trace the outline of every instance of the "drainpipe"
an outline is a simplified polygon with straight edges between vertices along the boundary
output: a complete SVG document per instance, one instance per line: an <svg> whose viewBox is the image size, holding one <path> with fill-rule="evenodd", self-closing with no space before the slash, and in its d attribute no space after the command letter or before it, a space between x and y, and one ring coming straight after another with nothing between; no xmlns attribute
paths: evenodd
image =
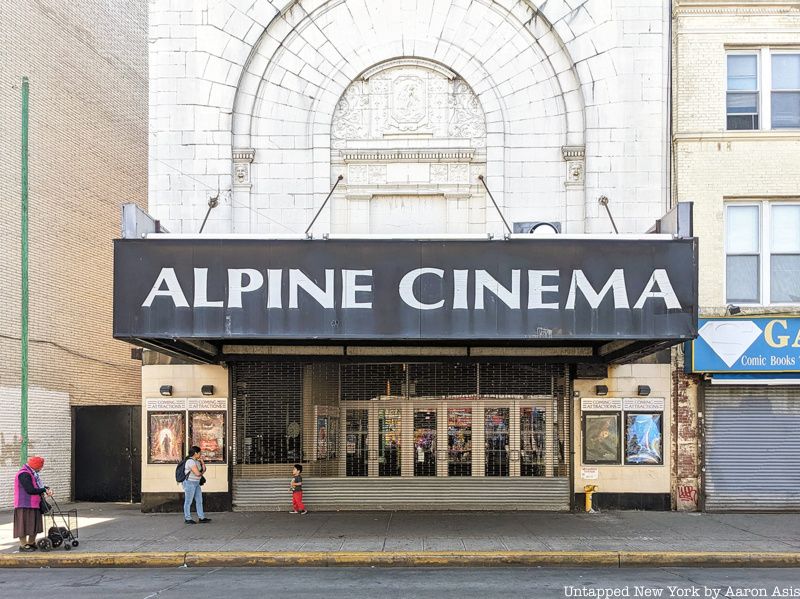
<svg viewBox="0 0 800 599"><path fill-rule="evenodd" d="M27 77L22 77L21 132L21 380L20 384L21 434L20 461L21 466L27 462L28 452L28 341L29 327L28 316L29 306L28 283L28 132L29 82Z"/></svg>

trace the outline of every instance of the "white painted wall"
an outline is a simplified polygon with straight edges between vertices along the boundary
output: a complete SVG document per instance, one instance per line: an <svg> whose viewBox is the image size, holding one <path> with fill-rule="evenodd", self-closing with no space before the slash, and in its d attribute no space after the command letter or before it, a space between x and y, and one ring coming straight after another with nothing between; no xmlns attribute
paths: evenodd
<svg viewBox="0 0 800 599"><path fill-rule="evenodd" d="M198 0L190 3L167 0L150 1L150 149L149 210L173 232L198 232L210 196L222 191L222 204L212 213L206 232L303 232L332 185L331 126L338 101L353 81L379 63L407 56L432 61L456 73L472 88L486 115L486 173L488 182L508 221L558 220L567 232L610 232L610 222L595 200L601 193L609 196L616 221L623 232L642 232L665 210L666 44L668 9L662 0L547 0L399 0L391 2L364 0ZM502 233L501 220L484 198L486 232ZM313 231L318 235L331 230L330 207L326 208ZM344 225L352 232L368 230L355 214Z"/></svg>
<svg viewBox="0 0 800 599"><path fill-rule="evenodd" d="M29 442L28 455L38 455L46 459L41 475L43 482L52 489L57 502L66 502L71 496L71 452L72 440L70 403L67 393L32 387L28 394L28 432ZM14 506L14 478L19 469L20 443L20 387L0 387L0 507L9 508Z"/></svg>

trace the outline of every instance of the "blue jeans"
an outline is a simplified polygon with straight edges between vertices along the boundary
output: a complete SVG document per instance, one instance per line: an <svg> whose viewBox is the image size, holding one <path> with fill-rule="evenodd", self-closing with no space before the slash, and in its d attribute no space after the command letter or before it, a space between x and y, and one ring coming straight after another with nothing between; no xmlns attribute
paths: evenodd
<svg viewBox="0 0 800 599"><path fill-rule="evenodd" d="M202 490L199 484L199 481L190 481L188 479L182 482L185 494L184 505L184 514L185 520L191 520L191 510L192 502L195 501L197 515L201 519L205 518L203 507Z"/></svg>

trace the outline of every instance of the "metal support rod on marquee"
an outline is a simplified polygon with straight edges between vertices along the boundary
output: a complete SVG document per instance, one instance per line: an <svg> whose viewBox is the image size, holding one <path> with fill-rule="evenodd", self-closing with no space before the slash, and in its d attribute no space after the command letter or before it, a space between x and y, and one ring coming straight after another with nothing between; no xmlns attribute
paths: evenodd
<svg viewBox="0 0 800 599"><path fill-rule="evenodd" d="M508 236L512 234L512 230L509 226L505 218L493 196L486 183L485 179L483 175L479 175L478 178L481 181L489 196L508 232Z"/></svg>
<svg viewBox="0 0 800 599"><path fill-rule="evenodd" d="M603 195L598 199L598 203L604 207L608 215L615 233L618 234L619 232L616 225L610 210L608 206L609 200L607 196Z"/></svg>
<svg viewBox="0 0 800 599"><path fill-rule="evenodd" d="M311 239L310 231L314 224L317 219L329 200L339 183L343 179L343 175L340 174L337 179L330 191L309 225L305 232L306 238Z"/></svg>

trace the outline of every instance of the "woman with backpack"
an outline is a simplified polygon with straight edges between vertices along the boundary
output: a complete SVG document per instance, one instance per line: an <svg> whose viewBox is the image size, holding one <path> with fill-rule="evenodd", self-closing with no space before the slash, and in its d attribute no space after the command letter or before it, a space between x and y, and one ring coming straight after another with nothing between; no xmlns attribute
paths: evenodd
<svg viewBox="0 0 800 599"><path fill-rule="evenodd" d="M19 539L19 551L24 552L36 551L35 539L37 535L43 531L42 507L46 505L42 497L44 495L52 496L52 492L48 487L44 486L39 477L39 471L44 467L44 458L37 456L31 456L23 467L17 473L14 484L14 516L13 531L14 537Z"/></svg>
<svg viewBox="0 0 800 599"><path fill-rule="evenodd" d="M203 508L202 491L201 487L205 480L204 474L207 469L202 458L200 446L191 446L188 457L183 462L183 473L184 477L182 483L185 495L184 504L184 514L185 524L196 524L191 515L191 510L192 504L194 501L199 523L205 523L211 522L211 519L205 517ZM176 474L180 475L180 471Z"/></svg>

